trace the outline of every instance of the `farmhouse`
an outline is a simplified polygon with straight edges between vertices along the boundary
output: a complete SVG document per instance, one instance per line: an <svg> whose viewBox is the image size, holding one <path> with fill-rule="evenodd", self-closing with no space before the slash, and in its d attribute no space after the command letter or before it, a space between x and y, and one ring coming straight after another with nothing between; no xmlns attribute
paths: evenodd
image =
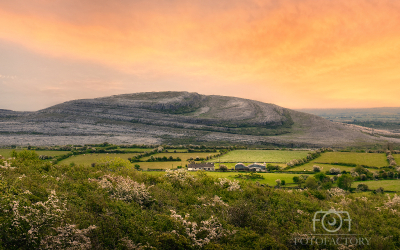
<svg viewBox="0 0 400 250"><path fill-rule="evenodd" d="M214 163L192 163L188 164L188 170L191 171L205 170L206 171L215 171Z"/></svg>

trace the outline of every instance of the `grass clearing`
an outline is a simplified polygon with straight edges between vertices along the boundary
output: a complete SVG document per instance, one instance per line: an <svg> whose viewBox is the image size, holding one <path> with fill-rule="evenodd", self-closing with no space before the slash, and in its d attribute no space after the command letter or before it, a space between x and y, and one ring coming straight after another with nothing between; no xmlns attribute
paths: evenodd
<svg viewBox="0 0 400 250"><path fill-rule="evenodd" d="M39 155L56 156L62 155L70 153L70 151L57 151L49 150L41 151L35 150L35 152ZM11 154L14 149L0 149L0 155L1 155L6 158L10 158L11 156ZM14 151L19 152L24 151L20 149L17 149Z"/></svg>
<svg viewBox="0 0 400 250"><path fill-rule="evenodd" d="M366 184L370 190L375 190L379 188L380 187L384 188L384 191L393 191L400 192L400 180L370 180L368 181L362 181L354 182L352 185L353 188L357 188L358 184Z"/></svg>
<svg viewBox="0 0 400 250"><path fill-rule="evenodd" d="M78 165L90 165L91 163L95 163L99 162L101 158L109 157L112 159L116 157L121 158L126 160L138 154L131 153L133 154L120 154L108 153L110 154L104 153L106 154L87 154L72 156L66 159L59 162L59 164L65 164L67 165L73 162Z"/></svg>
<svg viewBox="0 0 400 250"><path fill-rule="evenodd" d="M344 163L361 165L370 166L383 167L389 165L386 159L386 155L383 153L366 153L344 152L325 152L313 162L316 164L321 163Z"/></svg>
<svg viewBox="0 0 400 250"><path fill-rule="evenodd" d="M296 159L303 158L307 156L310 151L295 151L273 150L234 150L220 157L220 159L215 159L209 160L210 162L214 161L219 162L250 162L254 163L255 162L266 162L285 163L291 160Z"/></svg>

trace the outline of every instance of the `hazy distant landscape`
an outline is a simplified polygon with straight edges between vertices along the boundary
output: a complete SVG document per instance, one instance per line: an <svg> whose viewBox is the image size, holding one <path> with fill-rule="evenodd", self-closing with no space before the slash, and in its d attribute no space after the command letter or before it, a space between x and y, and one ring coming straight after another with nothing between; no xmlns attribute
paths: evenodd
<svg viewBox="0 0 400 250"><path fill-rule="evenodd" d="M357 109L301 109L297 111L299 111L308 113L320 116L331 121L339 122L358 125L371 128L388 130L396 133L400 132L400 107L393 107L391 108L379 108Z"/></svg>

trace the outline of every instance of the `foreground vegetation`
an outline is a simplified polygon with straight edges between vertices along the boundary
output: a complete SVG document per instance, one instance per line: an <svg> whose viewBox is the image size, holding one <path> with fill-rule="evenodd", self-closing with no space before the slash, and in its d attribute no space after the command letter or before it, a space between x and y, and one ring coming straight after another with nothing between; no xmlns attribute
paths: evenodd
<svg viewBox="0 0 400 250"><path fill-rule="evenodd" d="M81 165L69 166L39 159L38 155L31 151L20 151L13 160L2 161L0 171L0 249L284 249L321 248L321 246L299 244L298 239L307 235L327 233L320 227L313 231L313 217L316 212L332 209L348 212L351 217L351 233L367 239L362 249L400 249L400 198L392 193L389 197L382 193L361 192L349 193L341 189L331 187L327 189L316 186L303 190L270 187L253 181L232 180L202 172L191 174L182 169L155 174L148 174L135 170L130 162L119 158L104 160L93 166ZM351 249L359 247L354 241L339 245L323 245L323 249ZM348 233L347 227L343 226L337 233Z"/></svg>

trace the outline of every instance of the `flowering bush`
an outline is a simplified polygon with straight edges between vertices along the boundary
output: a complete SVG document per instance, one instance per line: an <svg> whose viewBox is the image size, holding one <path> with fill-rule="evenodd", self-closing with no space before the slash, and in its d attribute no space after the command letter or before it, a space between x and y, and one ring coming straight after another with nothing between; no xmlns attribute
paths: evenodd
<svg viewBox="0 0 400 250"><path fill-rule="evenodd" d="M346 191L342 189L335 187L337 188L332 188L328 190L327 191L330 196L345 196L346 192Z"/></svg>
<svg viewBox="0 0 400 250"><path fill-rule="evenodd" d="M337 175L341 173L341 170L338 168L332 168L329 170L330 174L332 174Z"/></svg>
<svg viewBox="0 0 400 250"><path fill-rule="evenodd" d="M131 202L134 201L138 203L142 206L151 203L153 200L145 184L140 184L134 181L129 177L117 176L109 175L105 175L99 180L89 179L89 181L97 181L100 187L108 191L112 198L120 200L127 202Z"/></svg>
<svg viewBox="0 0 400 250"><path fill-rule="evenodd" d="M320 172L321 171L321 167L316 165L313 166L313 171L316 172Z"/></svg>
<svg viewBox="0 0 400 250"><path fill-rule="evenodd" d="M85 229L77 229L75 225L66 224L65 226L61 226L54 229L57 235L49 235L45 237L41 240L41 249L66 249L75 250L91 249L92 247L90 238L86 236L90 231L95 229L97 226L92 225Z"/></svg>
<svg viewBox="0 0 400 250"><path fill-rule="evenodd" d="M233 180L235 181L228 180L230 179L222 178L218 178L218 182L215 182L215 185L217 185L223 188L227 188L228 192L229 191L241 190L240 189L239 181Z"/></svg>
<svg viewBox="0 0 400 250"><path fill-rule="evenodd" d="M210 242L235 233L235 231L230 231L223 228L217 217L212 216L207 220L201 221L200 226L195 222L189 221L190 214L186 214L184 218L173 210L169 210L171 211L171 217L183 226L184 230L183 234L187 236L192 241L193 246L202 247L210 243ZM173 229L172 233L178 234L180 233Z"/></svg>
<svg viewBox="0 0 400 250"><path fill-rule="evenodd" d="M173 170L167 169L165 174L166 175L164 176L173 181L176 181L182 184L189 184L190 181L194 181L195 179L195 177L186 170L184 169Z"/></svg>
<svg viewBox="0 0 400 250"><path fill-rule="evenodd" d="M211 199L211 202L202 204L204 206L230 206L222 200L219 196L215 195L213 199ZM202 197L200 198L197 199L204 202L205 202L206 198Z"/></svg>
<svg viewBox="0 0 400 250"><path fill-rule="evenodd" d="M30 204L21 205L21 201L13 200L9 210L2 208L4 212L9 212L11 219L9 227L10 232L8 241L17 242L21 246L25 246L29 248L54 249L91 249L91 240L84 235L96 227L94 225L82 230L76 229L76 225L65 224L65 215L67 211L66 205L66 201L60 201L54 189L49 196L47 201ZM24 194L31 194L30 190L26 190Z"/></svg>

